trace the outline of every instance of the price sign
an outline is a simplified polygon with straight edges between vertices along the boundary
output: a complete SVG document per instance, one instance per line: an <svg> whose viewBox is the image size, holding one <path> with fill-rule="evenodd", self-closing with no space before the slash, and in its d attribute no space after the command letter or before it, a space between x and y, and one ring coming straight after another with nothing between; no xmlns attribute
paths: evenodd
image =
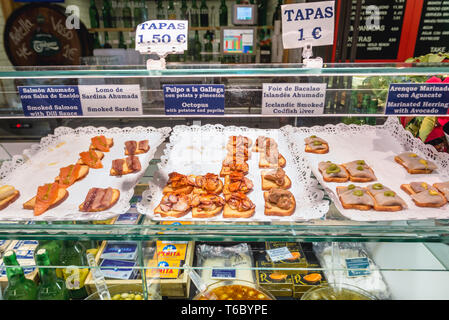
<svg viewBox="0 0 449 320"><path fill-rule="evenodd" d="M282 33L283 45L285 49L300 48L310 44L312 46L330 45L333 44L334 32L335 5L334 1L325 1L321 2L282 5Z"/></svg>
<svg viewBox="0 0 449 320"><path fill-rule="evenodd" d="M138 25L136 29L136 49L142 54L154 53L163 56L169 53L181 53L185 50L187 50L188 30L188 21L184 20L151 20Z"/></svg>

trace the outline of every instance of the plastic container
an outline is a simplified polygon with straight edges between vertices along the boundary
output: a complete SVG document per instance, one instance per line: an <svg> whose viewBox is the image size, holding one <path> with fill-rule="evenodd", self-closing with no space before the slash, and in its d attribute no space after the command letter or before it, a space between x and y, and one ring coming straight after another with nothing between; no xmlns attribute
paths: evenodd
<svg viewBox="0 0 449 320"><path fill-rule="evenodd" d="M222 280L211 284L202 292L196 295L192 300L227 300L232 297L234 301L235 300L275 300L275 297L260 287L255 283L243 280ZM230 291L234 289L241 289L247 290L251 290L256 292L253 294L248 292L248 295L239 297L234 295ZM260 298L262 294L265 298ZM250 298L247 296L250 295ZM238 286L240 287L233 287Z"/></svg>
<svg viewBox="0 0 449 320"><path fill-rule="evenodd" d="M355 286L345 284L341 284L341 293L339 294L336 293L336 289L333 287L328 285L315 287L305 292L301 299L302 300L377 300L377 298L371 294L364 290Z"/></svg>
<svg viewBox="0 0 449 320"><path fill-rule="evenodd" d="M129 294L140 295L144 300L143 289L142 284L122 284L118 285L113 285L109 287L108 287L110 294L111 298L112 298L117 294L127 293ZM85 300L100 300L100 298L97 291L86 298ZM151 300L155 300L161 298L156 296L159 294L151 294L150 292L148 299Z"/></svg>

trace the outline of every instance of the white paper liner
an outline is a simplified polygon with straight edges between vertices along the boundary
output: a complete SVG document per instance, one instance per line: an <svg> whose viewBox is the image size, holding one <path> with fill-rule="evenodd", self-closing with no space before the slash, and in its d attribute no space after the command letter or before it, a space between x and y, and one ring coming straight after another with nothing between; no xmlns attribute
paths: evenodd
<svg viewBox="0 0 449 320"><path fill-rule="evenodd" d="M52 135L42 138L40 144L36 144L24 151L22 156L15 156L10 160L4 162L0 169L0 185L10 184L20 191L20 198L6 208L0 211L0 220L29 221L84 220L98 220L109 219L117 215L126 213L130 207L130 200L134 193L134 187L145 172L158 147L168 135L171 129L167 128L156 129L151 127L120 128L84 127L73 129L66 127L58 127ZM67 188L69 195L65 201L41 215L35 217L32 210L23 209L23 204L35 196L37 191L37 187L47 183L51 183L58 176L60 168L76 163L79 158L79 152L88 151L91 142L91 138L98 135L104 135L115 140L110 152L105 152L102 160L103 168L99 169L90 169L86 177ZM149 140L150 149L147 153L138 155L142 168L141 172L120 176L109 176L113 159L126 158L124 151L124 142L128 140ZM84 201L88 191L93 187L105 188L110 187L120 190L120 197L118 202L108 210L94 213L79 212L78 206Z"/></svg>
<svg viewBox="0 0 449 320"><path fill-rule="evenodd" d="M361 126L340 124L336 125L316 126L309 128L301 128L286 126L281 129L292 144L293 152L309 165L313 173L329 194L336 206L345 217L357 221L378 221L444 219L449 218L449 209L448 205L438 208L424 208L416 206L410 196L401 189L399 185L421 180L430 184L447 181L449 177L449 154L438 152L433 146L425 144L403 128L396 117L389 117L383 126L371 126L365 125ZM336 192L336 186L346 186L352 183L358 186L367 186L377 182L381 183L395 191L408 204L408 209L395 212L387 212L371 210L367 211L344 209L341 205ZM340 164L356 160L364 160L373 170L377 178L376 182L360 183L350 182L345 183L325 182L318 170L318 162L329 161ZM424 158L435 162L439 169L430 174L410 174L394 160L394 156L407 151L413 152ZM316 135L329 143L329 154L320 154L306 153L304 139L311 135Z"/></svg>
<svg viewBox="0 0 449 320"><path fill-rule="evenodd" d="M323 199L324 193L316 187L319 185L310 178L310 168L298 166L297 161L291 154L285 138L279 130L271 130L253 129L242 127L215 125L207 125L203 126L175 126L170 138L170 142L166 147L157 171L147 190L142 195L142 201L137 204L138 213L149 215L155 221L167 220L196 221L290 221L316 219L323 217L329 208L329 202ZM289 190L296 198L296 209L291 217L264 216L264 203L260 172L268 169L259 169L259 153L251 152L252 157L248 160L249 170L247 177L254 183L253 191L247 195L256 206L255 214L250 218L223 218L222 213L212 218L193 218L191 212L180 218L161 217L152 213L162 199L162 189L166 184L169 173L175 171L182 174L203 175L210 172L218 175L222 167L222 162L227 154L226 145L230 135L243 135L251 138L254 143L259 135L267 136L275 139L278 143L280 153L286 158L286 173L292 181L292 186Z"/></svg>

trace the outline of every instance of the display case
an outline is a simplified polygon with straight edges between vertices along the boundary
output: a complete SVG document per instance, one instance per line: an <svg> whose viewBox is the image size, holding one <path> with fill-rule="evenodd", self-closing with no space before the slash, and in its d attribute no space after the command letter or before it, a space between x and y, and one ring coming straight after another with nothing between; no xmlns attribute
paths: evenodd
<svg viewBox="0 0 449 320"><path fill-rule="evenodd" d="M355 290L366 298L383 299L449 299L448 274L449 209L446 204L437 208L419 207L400 186L416 181L442 183L449 180L449 155L422 141L404 128L396 115L386 115L385 109L390 83L423 83L432 77L447 78L449 67L443 64L325 64L322 69L310 69L301 64L209 65L168 64L165 70L147 70L140 66L21 67L0 69L0 129L1 185L11 185L21 191L20 197L0 212L0 235L3 253L14 249L28 277L37 283L41 282L37 269L53 269L34 262L33 257L36 246L66 250L68 240L80 244L81 251L91 253L77 269L86 290L82 298L97 299L109 288L111 298L118 299L118 293L128 293L143 299L180 298L189 299L222 295L217 282L236 286L250 286L261 298L276 299L322 298L326 295L303 294L320 285ZM156 214L171 172L196 176L215 173L228 192L233 180L220 172L227 152L236 151L230 136L244 136L250 139L247 179L251 179L247 196L255 206L253 215L196 215L191 212L182 215ZM137 85L142 104L142 114L122 116L104 114L77 116L50 116L25 113L18 87L46 86L106 86ZM114 138L114 144L103 160L103 167L68 188L69 196L63 203L37 216L22 208L39 185L52 182L60 168L76 161L79 153L90 148L88 139L101 135ZM164 109L164 85L224 85L224 114L167 114L167 103ZM305 84L324 85L322 107L309 113L298 114L281 107L267 115L267 97L276 102L276 96L268 92L268 85L303 86ZM360 210L345 207L336 188L356 185L364 190L373 183L382 183L395 191L407 204L398 210ZM267 214L268 188L263 194L265 169L273 170L280 165L291 182L290 193L296 201L292 213L282 214L279 206L273 215ZM362 159L374 169L375 179L370 182L347 180L338 183L326 181L319 168L319 162L331 161L339 164ZM142 170L133 176L111 177L112 159L125 158L126 140L149 140L150 152L140 156ZM92 187L119 189L121 198L112 208L91 214L81 210ZM394 161L394 156L406 150L437 164L437 169L415 177ZM264 143L260 136L272 138L286 163L264 168L262 164L263 153L252 147ZM326 154L306 153L304 139L312 135L323 137L331 150ZM51 264L57 270L67 270L68 264ZM417 113L406 116L435 117L432 113ZM4 271L1 283L4 289L8 282ZM292 96L291 101L300 102L304 99Z"/></svg>

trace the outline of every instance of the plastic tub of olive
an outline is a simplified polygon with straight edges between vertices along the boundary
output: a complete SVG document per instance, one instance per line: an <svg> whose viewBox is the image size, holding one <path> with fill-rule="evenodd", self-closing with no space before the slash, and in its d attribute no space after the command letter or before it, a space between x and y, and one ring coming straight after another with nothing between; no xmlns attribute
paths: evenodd
<svg viewBox="0 0 449 320"><path fill-rule="evenodd" d="M340 285L341 290L337 290L335 287L329 286L318 286L311 289L304 293L300 300L377 300L377 298L371 294L364 290L355 286L344 284Z"/></svg>
<svg viewBox="0 0 449 320"><path fill-rule="evenodd" d="M112 300L144 300L144 297L142 284L121 284L117 285L112 285L108 287L109 292ZM86 300L101 300L97 291L86 298ZM152 300L159 299L154 294L149 293L148 299Z"/></svg>
<svg viewBox="0 0 449 320"><path fill-rule="evenodd" d="M202 292L201 292L194 297L193 300L275 300L274 296L269 293L258 286L255 283L243 280L223 280L211 284Z"/></svg>

